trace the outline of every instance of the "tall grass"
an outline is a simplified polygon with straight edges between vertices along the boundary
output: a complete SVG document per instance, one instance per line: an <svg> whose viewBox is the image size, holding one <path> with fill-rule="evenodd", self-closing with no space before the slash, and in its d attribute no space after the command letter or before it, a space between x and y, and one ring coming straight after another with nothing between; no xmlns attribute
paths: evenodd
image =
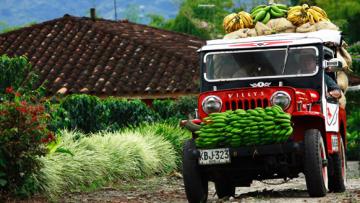
<svg viewBox="0 0 360 203"><path fill-rule="evenodd" d="M179 170L181 167L181 157L183 144L186 140L191 138L191 134L188 130L180 128L178 123L173 121L165 123L156 123L148 125L144 125L137 128L132 131L139 132L144 135L148 134L155 135L166 140L166 141L170 142L174 149L176 156L176 163ZM125 131L129 132L129 129Z"/></svg>
<svg viewBox="0 0 360 203"><path fill-rule="evenodd" d="M114 182L123 179L123 180L167 173L176 168L176 153L172 145L168 142L166 138L156 135L153 131L128 131L111 133L107 132L98 133L87 136L78 132L62 131L62 137L60 146L69 150L75 155L64 154L66 153L53 153L39 159L45 165L40 172L34 175L35 181L42 193L51 198L55 198L66 192L78 191L90 187L98 187L110 182Z"/></svg>

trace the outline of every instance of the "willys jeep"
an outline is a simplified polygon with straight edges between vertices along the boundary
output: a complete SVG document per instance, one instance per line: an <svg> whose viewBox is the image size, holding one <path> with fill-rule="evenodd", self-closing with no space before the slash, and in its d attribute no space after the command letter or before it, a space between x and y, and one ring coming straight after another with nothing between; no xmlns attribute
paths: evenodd
<svg viewBox="0 0 360 203"><path fill-rule="evenodd" d="M325 73L336 82L336 71L342 70L342 62L337 58L336 47L341 46L342 40L340 31L322 30L317 32L305 33L289 33L247 38L232 40L211 40L199 50L201 74L200 91L198 102L197 118L181 122L182 125L192 131L192 139L185 142L183 150L183 175L186 194L189 202L206 202L208 193L208 181L214 182L216 191L219 198L235 195L235 186L250 186L253 180L278 179L288 179L299 177L300 172L304 174L308 192L311 197L318 197L325 196L328 191L339 192L345 191L346 177L346 114L344 109L340 107L337 100L329 96L326 83ZM204 118L215 112L224 112L230 110L264 108L275 105L280 106L283 110L291 115L292 134L286 142L264 145L232 147L226 145L208 149L198 148L195 143L198 135L194 132L199 129Z"/></svg>

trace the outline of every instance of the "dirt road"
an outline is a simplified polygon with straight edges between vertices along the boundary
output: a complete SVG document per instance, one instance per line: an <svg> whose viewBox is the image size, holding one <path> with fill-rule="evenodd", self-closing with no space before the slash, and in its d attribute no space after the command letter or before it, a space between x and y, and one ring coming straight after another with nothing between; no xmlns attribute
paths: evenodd
<svg viewBox="0 0 360 203"><path fill-rule="evenodd" d="M347 191L343 193L329 193L326 197L320 198L309 198L306 189L305 181L303 177L293 179L286 183L278 185L269 185L255 180L250 187L240 187L236 189L236 197L229 200L219 200L216 196L214 186L210 182L209 189L209 202L242 202L246 203L259 202L287 202L295 203L300 202L314 202L319 203L326 202L360 202L360 178L358 162L350 162L348 172L349 178L347 182ZM172 203L183 203L187 202L182 179L176 175L168 177L155 177L150 179L128 182L121 182L113 186L89 193L73 193L64 197L63 202L112 202L116 203L125 202L142 202L161 203L165 202ZM281 183L282 180L274 180L265 182L269 183Z"/></svg>

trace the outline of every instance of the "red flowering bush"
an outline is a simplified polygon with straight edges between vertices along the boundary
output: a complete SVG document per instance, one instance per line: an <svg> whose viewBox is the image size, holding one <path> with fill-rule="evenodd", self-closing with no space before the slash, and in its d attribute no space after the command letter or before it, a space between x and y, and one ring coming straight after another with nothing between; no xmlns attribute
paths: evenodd
<svg viewBox="0 0 360 203"><path fill-rule="evenodd" d="M0 103L0 197L2 192L11 193L17 195L23 191L24 191L30 177L33 172L39 169L39 162L37 158L47 153L46 143L51 142L54 138L54 133L48 130L47 126L50 116L43 110L45 110L43 105L34 103L30 98L26 99L10 87L6 89L6 100Z"/></svg>

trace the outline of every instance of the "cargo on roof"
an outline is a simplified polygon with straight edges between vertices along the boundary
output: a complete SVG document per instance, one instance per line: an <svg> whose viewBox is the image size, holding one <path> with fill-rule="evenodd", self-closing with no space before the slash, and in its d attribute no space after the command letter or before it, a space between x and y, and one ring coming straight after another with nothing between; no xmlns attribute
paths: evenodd
<svg viewBox="0 0 360 203"><path fill-rule="evenodd" d="M207 45L201 48L199 51L231 49L238 48L236 49L246 48L261 47L268 46L266 47L277 46L286 46L303 44L324 43L332 43L335 45L340 45L342 37L340 31L330 30L318 30L320 31L305 33L284 33L269 35L254 37L243 38L237 39L223 39L213 40L207 41Z"/></svg>

